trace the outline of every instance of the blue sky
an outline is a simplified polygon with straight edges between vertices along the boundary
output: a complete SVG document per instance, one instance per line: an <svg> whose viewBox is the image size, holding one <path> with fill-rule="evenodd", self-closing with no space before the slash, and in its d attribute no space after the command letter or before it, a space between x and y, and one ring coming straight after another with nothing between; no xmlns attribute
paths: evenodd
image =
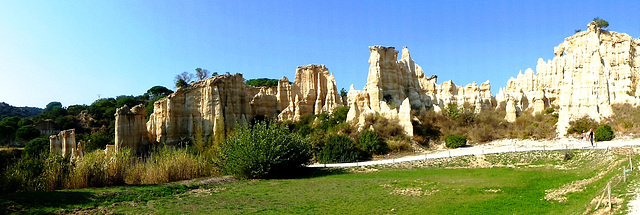
<svg viewBox="0 0 640 215"><path fill-rule="evenodd" d="M528 68L534 68L538 58L549 59L553 57L553 48L578 29L585 30L589 21L598 16L610 22L609 30L627 33L636 38L640 35L640 1L366 1L10 1L0 0L0 100L15 106L43 107L51 101L60 101L65 106L76 104L91 104L95 99L123 95L140 95L153 86L160 85L173 89L173 76L185 71L192 72L198 67L221 73L243 73L246 79L266 77L279 79L285 76L292 80L297 66L312 64L325 64L334 75L339 88L348 89L352 83L357 90L364 87L368 71L368 46L377 45L400 47L408 46L412 57L425 71L426 75L439 75L438 83L450 80L459 85L490 80L494 94L505 85L509 78Z"/></svg>

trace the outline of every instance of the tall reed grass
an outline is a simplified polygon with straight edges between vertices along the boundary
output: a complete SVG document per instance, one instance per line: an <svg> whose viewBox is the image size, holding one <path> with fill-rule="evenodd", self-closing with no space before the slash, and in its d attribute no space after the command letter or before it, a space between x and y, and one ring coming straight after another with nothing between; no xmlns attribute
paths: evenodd
<svg viewBox="0 0 640 215"><path fill-rule="evenodd" d="M72 159L53 154L43 154L39 156L26 156L16 160L0 176L0 193L20 191L49 191L59 189L94 187L128 184L157 184L208 176L216 174L210 160L199 154L190 153L185 149L177 149L166 147L156 150L147 157L143 158L134 157L129 150L122 150L118 152L108 154L101 150L94 151Z"/></svg>

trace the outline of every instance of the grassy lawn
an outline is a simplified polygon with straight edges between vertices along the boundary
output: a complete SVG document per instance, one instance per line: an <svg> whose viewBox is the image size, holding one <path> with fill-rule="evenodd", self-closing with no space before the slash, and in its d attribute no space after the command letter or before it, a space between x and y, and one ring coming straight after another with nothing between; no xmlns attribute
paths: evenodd
<svg viewBox="0 0 640 215"><path fill-rule="evenodd" d="M0 197L0 206L25 213L51 212L62 209L68 211L76 210L92 213L143 213L180 214L189 213L212 214L419 214L582 214L596 196L600 196L604 187L619 172L616 168L582 187L582 191L566 193L567 202L545 200L546 190L555 189L579 180L593 178L617 161L627 156L607 155L609 160L603 160L601 153L584 153L567 161L555 158L563 154L557 152L544 158L525 165L516 159L506 158L502 155L484 159L502 162L519 162L517 165L502 164L489 168L457 168L464 161L469 161L469 157L456 158L437 165L441 167L402 168L386 166L340 170L317 170L302 178L292 179L252 180L228 181L203 185L191 184L183 185L177 184L145 186L131 186L70 190L42 193L17 193ZM614 195L623 196L625 185L614 190ZM509 153L516 157L530 156L522 153ZM620 168L629 162L620 162L615 164ZM424 165L416 162L414 166ZM630 181L638 177L633 175Z"/></svg>

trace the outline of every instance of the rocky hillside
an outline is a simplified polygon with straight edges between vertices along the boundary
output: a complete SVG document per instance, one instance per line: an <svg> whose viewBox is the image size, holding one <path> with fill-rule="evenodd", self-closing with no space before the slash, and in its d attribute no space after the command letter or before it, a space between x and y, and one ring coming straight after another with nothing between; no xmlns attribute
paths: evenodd
<svg viewBox="0 0 640 215"><path fill-rule="evenodd" d="M11 117L16 116L21 118L25 118L34 117L42 113L43 109L34 107L15 107L3 102L0 102L0 117Z"/></svg>

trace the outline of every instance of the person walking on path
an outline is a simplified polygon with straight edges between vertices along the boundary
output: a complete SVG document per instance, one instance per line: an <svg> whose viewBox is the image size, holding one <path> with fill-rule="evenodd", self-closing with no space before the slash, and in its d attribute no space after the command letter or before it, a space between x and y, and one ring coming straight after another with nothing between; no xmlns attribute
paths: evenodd
<svg viewBox="0 0 640 215"><path fill-rule="evenodd" d="M590 129L589 132L589 139L592 146L593 148L594 144L594 134L593 129Z"/></svg>

